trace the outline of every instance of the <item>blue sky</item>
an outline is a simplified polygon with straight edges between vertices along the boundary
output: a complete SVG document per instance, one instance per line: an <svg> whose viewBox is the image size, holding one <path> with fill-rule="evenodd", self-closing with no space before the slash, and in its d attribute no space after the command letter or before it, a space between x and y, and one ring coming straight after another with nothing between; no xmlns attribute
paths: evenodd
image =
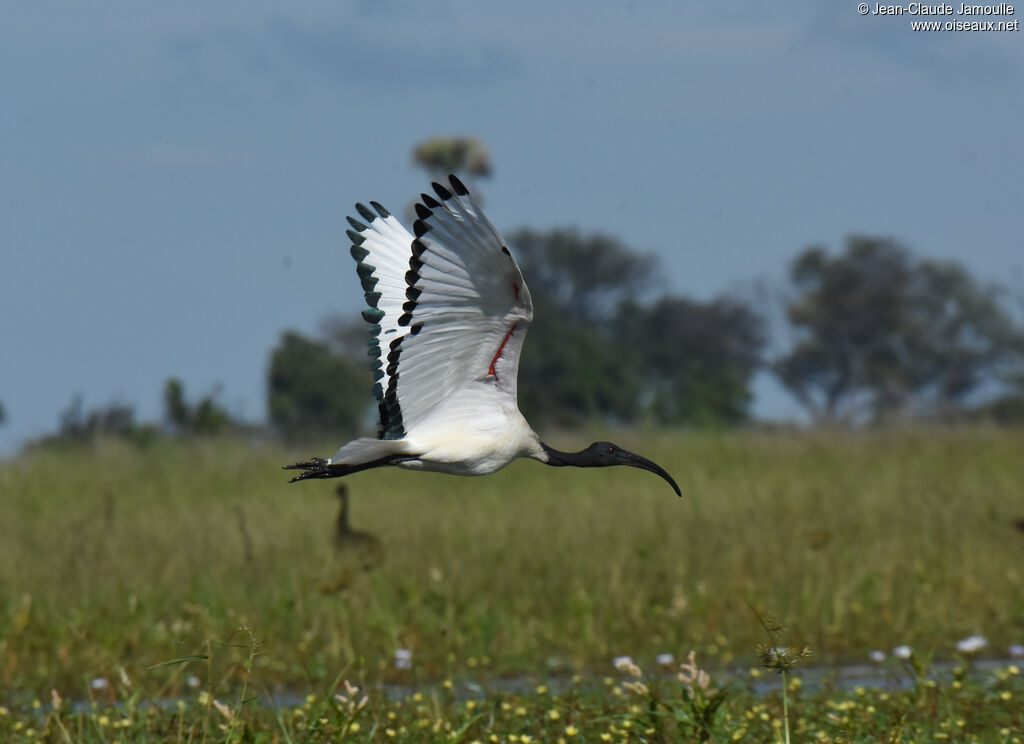
<svg viewBox="0 0 1024 744"><path fill-rule="evenodd" d="M496 173L483 184L488 214L500 229L570 225L607 232L662 257L666 291L705 298L764 278L781 282L787 261L809 243L837 246L851 231L894 236L921 253L960 260L983 279L1024 287L1024 236L1021 229L1024 163L1024 36L1019 33L913 33L909 18L859 16L854 2L611 3L323 2L288 4L247 1L214 3L10 4L0 30L0 397L9 419L0 430L0 452L53 428L75 392L91 407L117 401L135 405L144 420L159 417L162 382L179 375L193 396L221 388L223 403L246 418L262 418L267 354L285 328L314 333L324 315L356 313L362 300L343 231L352 202L376 199L399 210L427 185L409 157L413 144L433 134L479 135L490 147ZM759 413L792 416L795 406L763 379L757 386Z"/></svg>

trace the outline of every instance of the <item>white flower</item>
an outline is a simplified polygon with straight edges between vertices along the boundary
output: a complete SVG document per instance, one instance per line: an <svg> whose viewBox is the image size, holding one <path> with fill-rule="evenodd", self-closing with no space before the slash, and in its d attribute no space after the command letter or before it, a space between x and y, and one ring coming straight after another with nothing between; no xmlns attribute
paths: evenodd
<svg viewBox="0 0 1024 744"><path fill-rule="evenodd" d="M194 675L190 675L186 681L189 688L198 688L201 684L200 678Z"/></svg>
<svg viewBox="0 0 1024 744"><path fill-rule="evenodd" d="M885 652L881 650L874 650L869 653L869 659L873 662L877 663L881 663L885 661L886 656Z"/></svg>
<svg viewBox="0 0 1024 744"><path fill-rule="evenodd" d="M904 660L908 659L912 656L913 652L911 647L907 645L896 646L892 651L892 654L896 657Z"/></svg>
<svg viewBox="0 0 1024 744"><path fill-rule="evenodd" d="M410 669L412 665L412 651L407 649L396 649L395 654L395 667L398 669Z"/></svg>
<svg viewBox="0 0 1024 744"><path fill-rule="evenodd" d="M1008 647L1008 653L1011 658L1024 658L1024 645L1017 644L1013 644Z"/></svg>
<svg viewBox="0 0 1024 744"><path fill-rule="evenodd" d="M631 657L627 656L622 656L614 658L613 662L616 669L621 672L627 673L634 677L640 678L643 673L639 666L632 661Z"/></svg>
<svg viewBox="0 0 1024 744"><path fill-rule="evenodd" d="M959 652L965 654L971 654L979 652L987 646L987 641L984 636L978 635L972 635L957 642L956 647Z"/></svg>
<svg viewBox="0 0 1024 744"><path fill-rule="evenodd" d="M90 685L92 689L97 690L105 690L108 686L108 682L106 678L100 677L91 680Z"/></svg>
<svg viewBox="0 0 1024 744"><path fill-rule="evenodd" d="M675 660L674 654L669 653L661 653L656 658L656 662L660 665L665 666L669 666L673 664Z"/></svg>

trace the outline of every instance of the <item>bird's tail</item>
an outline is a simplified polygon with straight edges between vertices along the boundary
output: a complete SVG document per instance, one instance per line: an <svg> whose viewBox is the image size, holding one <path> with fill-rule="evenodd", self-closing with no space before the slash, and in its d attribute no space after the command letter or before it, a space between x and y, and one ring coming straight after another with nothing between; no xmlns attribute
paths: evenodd
<svg viewBox="0 0 1024 744"><path fill-rule="evenodd" d="M403 451L405 443L400 440L386 440L374 438L364 437L354 440L342 446L329 461L333 464L355 466L405 454Z"/></svg>
<svg viewBox="0 0 1024 744"><path fill-rule="evenodd" d="M394 464L406 459L407 455L400 451L403 443L399 440L383 440L371 438L359 438L341 447L331 459L317 458L285 466L285 469L304 471L291 480L291 482L314 478L318 479L340 477L364 470Z"/></svg>

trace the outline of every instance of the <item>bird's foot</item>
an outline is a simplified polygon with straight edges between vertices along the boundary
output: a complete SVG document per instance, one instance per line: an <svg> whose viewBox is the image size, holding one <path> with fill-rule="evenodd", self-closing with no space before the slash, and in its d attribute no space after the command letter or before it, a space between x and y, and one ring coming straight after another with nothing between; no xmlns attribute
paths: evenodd
<svg viewBox="0 0 1024 744"><path fill-rule="evenodd" d="M321 458L312 458L311 460L303 462L299 462L284 466L283 469L290 470L304 470L288 482L295 482L312 478L324 478L331 477L328 460Z"/></svg>

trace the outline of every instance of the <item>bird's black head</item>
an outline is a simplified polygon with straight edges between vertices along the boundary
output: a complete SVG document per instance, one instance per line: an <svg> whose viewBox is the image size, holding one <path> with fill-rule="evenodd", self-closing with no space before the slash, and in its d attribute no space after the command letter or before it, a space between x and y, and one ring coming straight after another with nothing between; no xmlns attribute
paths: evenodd
<svg viewBox="0 0 1024 744"><path fill-rule="evenodd" d="M577 453L563 453L543 445L549 457L548 463L552 465L568 465L580 467L600 467L622 465L640 468L655 473L667 481L678 495L682 495L678 486L672 477L662 468L652 461L609 442L594 442L587 448Z"/></svg>

